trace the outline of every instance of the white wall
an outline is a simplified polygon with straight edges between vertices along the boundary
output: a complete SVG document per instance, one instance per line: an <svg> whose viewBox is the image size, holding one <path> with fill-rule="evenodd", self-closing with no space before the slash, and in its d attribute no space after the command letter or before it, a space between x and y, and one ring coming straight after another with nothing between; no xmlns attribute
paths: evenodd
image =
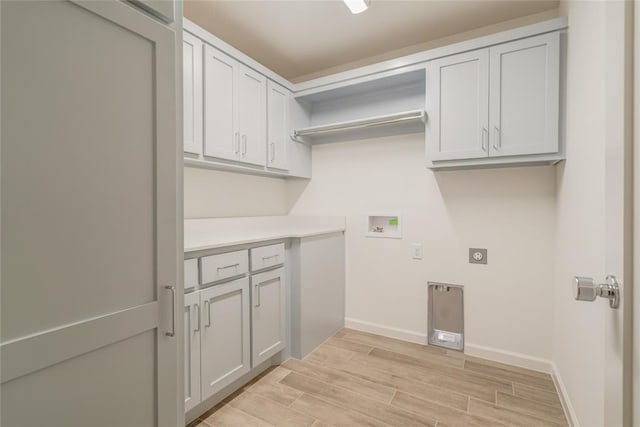
<svg viewBox="0 0 640 427"><path fill-rule="evenodd" d="M465 285L465 324L468 351L481 346L503 352L512 352L548 360L551 355L553 257L555 216L555 170L551 167L534 167L468 171L430 172L424 164L424 134L407 136L314 146L313 151L314 177L304 190L291 185L292 215L339 215L347 217L347 317L355 321L399 329L397 335L424 341L427 333L427 280L443 281ZM366 223L365 214L370 211L398 211L402 213L403 240L364 238ZM484 247L489 249L487 266L468 264L468 247ZM409 248L414 241L424 244L424 260L411 260Z"/></svg>
<svg viewBox="0 0 640 427"><path fill-rule="evenodd" d="M607 304L575 302L572 294L571 282L574 275L590 276L602 281L605 268L605 178L605 15L604 2L589 2L571 1L566 4L569 20L569 29L567 67L567 102L566 135L567 161L557 169L557 248L555 282L555 314L553 348L553 359L557 367L557 371L569 397L573 412L583 427L604 425L604 314Z"/></svg>
<svg viewBox="0 0 640 427"><path fill-rule="evenodd" d="M261 216L266 215L286 215L289 209L287 202L287 185L285 179L241 174L203 169L184 167L184 219L215 217Z"/></svg>

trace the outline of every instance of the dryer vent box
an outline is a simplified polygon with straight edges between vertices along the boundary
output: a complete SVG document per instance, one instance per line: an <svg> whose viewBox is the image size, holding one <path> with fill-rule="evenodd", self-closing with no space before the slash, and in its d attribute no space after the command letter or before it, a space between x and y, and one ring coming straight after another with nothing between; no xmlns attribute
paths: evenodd
<svg viewBox="0 0 640 427"><path fill-rule="evenodd" d="M429 331L428 340L428 344L455 350L464 350L463 286L442 283L428 282L428 327Z"/></svg>

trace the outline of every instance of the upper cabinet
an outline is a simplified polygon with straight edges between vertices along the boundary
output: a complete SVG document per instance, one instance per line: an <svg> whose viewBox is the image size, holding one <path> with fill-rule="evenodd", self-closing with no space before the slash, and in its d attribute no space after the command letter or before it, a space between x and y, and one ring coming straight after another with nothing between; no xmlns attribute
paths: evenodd
<svg viewBox="0 0 640 427"><path fill-rule="evenodd" d="M288 169L288 145L290 140L289 133L289 114L290 92L283 87L269 80L267 87L267 135L268 149L267 166L271 168L286 170Z"/></svg>
<svg viewBox="0 0 640 427"><path fill-rule="evenodd" d="M202 154L203 144L203 132L202 121L203 117L202 108L202 89L202 65L203 45L201 41L197 38L188 33L183 33L183 148L185 153L191 154L196 156Z"/></svg>
<svg viewBox="0 0 640 427"><path fill-rule="evenodd" d="M563 159L559 142L559 88L560 66L560 34L550 33L430 61L427 71L427 111L430 119L426 131L426 149L428 166L433 168L470 167L512 164L551 164Z"/></svg>
<svg viewBox="0 0 640 427"><path fill-rule="evenodd" d="M265 165L266 157L266 96L267 82L266 77L241 64L238 69L236 108L238 120L237 131L240 136L240 148L239 152L240 160L246 163L258 165Z"/></svg>

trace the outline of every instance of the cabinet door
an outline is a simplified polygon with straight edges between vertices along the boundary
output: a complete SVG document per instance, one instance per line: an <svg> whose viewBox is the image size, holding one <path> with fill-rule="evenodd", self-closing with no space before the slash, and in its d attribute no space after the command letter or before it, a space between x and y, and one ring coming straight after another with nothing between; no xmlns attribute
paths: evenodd
<svg viewBox="0 0 640 427"><path fill-rule="evenodd" d="M201 350L201 374L202 400L206 399L239 378L250 370L250 363L249 278L244 278L227 283L211 287L201 291L202 323Z"/></svg>
<svg viewBox="0 0 640 427"><path fill-rule="evenodd" d="M271 81L268 81L267 104L267 140L268 144L267 151L267 167L288 170L288 146L291 142L289 135L288 123L289 111L289 91L281 86Z"/></svg>
<svg viewBox="0 0 640 427"><path fill-rule="evenodd" d="M200 396L201 391L200 384L200 339L202 322L200 312L200 292L193 292L184 296L184 309L183 313L184 319L184 388L185 412L191 409L201 401Z"/></svg>
<svg viewBox="0 0 640 427"><path fill-rule="evenodd" d="M252 276L252 287L253 291L252 302L252 366L255 367L280 351L285 347L285 320L286 312L284 267Z"/></svg>
<svg viewBox="0 0 640 427"><path fill-rule="evenodd" d="M427 100L428 118L426 138L427 157L431 160L447 160L481 158L488 156L488 87L489 77L488 48L433 60L429 65L427 73Z"/></svg>
<svg viewBox="0 0 640 427"><path fill-rule="evenodd" d="M236 124L237 124L236 94L237 86L237 69L239 65L235 60L209 45L205 45L204 88L204 155L229 160L237 160L240 142Z"/></svg>
<svg viewBox="0 0 640 427"><path fill-rule="evenodd" d="M559 33L552 33L500 45L490 48L490 66L491 70L490 91L490 100L491 157L534 154L553 153L558 151L559 133L558 120L559 98Z"/></svg>
<svg viewBox="0 0 640 427"><path fill-rule="evenodd" d="M240 147L240 161L247 163L265 166L266 156L266 78L262 75L245 66L240 65L238 79L238 113L240 137L241 142Z"/></svg>
<svg viewBox="0 0 640 427"><path fill-rule="evenodd" d="M183 148L185 153L199 155L202 153L203 141L203 126L202 122L203 118L202 92L203 88L202 73L202 66L203 44L199 39L190 34L185 32L183 35L183 120Z"/></svg>

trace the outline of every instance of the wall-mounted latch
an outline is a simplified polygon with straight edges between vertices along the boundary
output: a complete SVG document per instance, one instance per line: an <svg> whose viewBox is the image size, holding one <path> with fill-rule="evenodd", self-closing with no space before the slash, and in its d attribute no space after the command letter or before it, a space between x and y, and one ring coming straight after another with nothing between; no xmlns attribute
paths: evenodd
<svg viewBox="0 0 640 427"><path fill-rule="evenodd" d="M593 278L587 277L575 276L573 286L575 299L579 301L593 301L598 297L606 298L609 299L610 307L615 309L619 307L620 289L616 276L612 275L608 275L606 279L607 283L601 284L597 284Z"/></svg>

